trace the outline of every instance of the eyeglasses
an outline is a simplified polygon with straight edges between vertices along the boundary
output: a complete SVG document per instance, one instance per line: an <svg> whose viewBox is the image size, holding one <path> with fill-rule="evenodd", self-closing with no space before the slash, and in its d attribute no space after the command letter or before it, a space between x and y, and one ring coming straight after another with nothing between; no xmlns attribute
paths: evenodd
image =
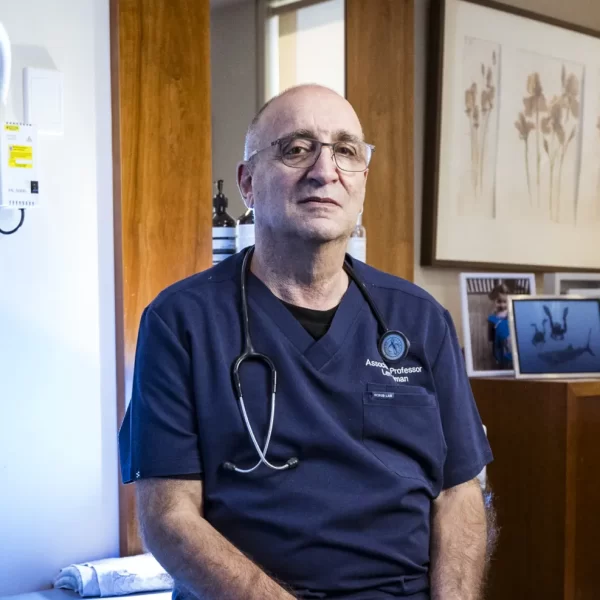
<svg viewBox="0 0 600 600"><path fill-rule="evenodd" d="M333 143L327 143L307 137L289 136L273 141L269 146L253 152L247 159L251 160L259 153L278 145L280 158L285 165L294 168L310 168L315 165L320 156L323 146L331 147L334 162L339 169L348 172L363 172L368 168L375 146L359 141L340 141Z"/></svg>

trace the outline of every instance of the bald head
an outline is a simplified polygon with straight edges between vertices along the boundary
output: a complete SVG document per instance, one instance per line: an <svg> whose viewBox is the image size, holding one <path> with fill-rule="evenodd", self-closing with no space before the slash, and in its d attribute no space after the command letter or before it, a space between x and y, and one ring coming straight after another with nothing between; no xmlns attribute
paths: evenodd
<svg viewBox="0 0 600 600"><path fill-rule="evenodd" d="M245 140L244 159L247 160L252 153L263 148L275 139L273 131L277 129L278 117L286 115L309 102L325 103L348 115L348 119L360 133L362 138L362 129L358 118L354 110L348 101L332 89L316 84L302 84L286 90L265 103L254 118L248 129Z"/></svg>
<svg viewBox="0 0 600 600"><path fill-rule="evenodd" d="M332 90L318 85L302 85L287 90L267 103L256 116L248 131L245 149L245 160L238 164L237 175L238 187L246 205L254 210L257 248L277 242L284 245L307 244L312 248L316 245L333 243L336 248L344 249L346 240L354 227L364 202L371 146L364 143L362 127L353 107L341 96ZM261 151L252 160L248 160L256 151ZM281 142L273 147L275 140Z"/></svg>

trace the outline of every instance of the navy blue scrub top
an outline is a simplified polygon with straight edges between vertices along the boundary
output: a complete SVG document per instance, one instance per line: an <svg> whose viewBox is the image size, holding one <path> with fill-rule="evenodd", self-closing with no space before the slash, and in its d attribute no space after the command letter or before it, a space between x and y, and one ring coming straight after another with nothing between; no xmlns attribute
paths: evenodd
<svg viewBox="0 0 600 600"><path fill-rule="evenodd" d="M231 366L243 347L240 301L240 277L242 252L213 267L167 288L146 308L140 324L132 396L119 436L122 477L125 484L142 478L200 473L203 481L205 519L274 578L291 585L298 597L373 600L396 598L429 599L430 519L432 502L442 490L475 478L493 458L471 392L455 330L449 314L429 294L410 283L353 260L356 273L363 280L389 327L404 332L411 342L409 356L392 370L383 363L377 348L377 323L355 283L350 283L327 333L316 341L259 279L250 274L248 289L251 336L256 350L271 357L279 373L274 427L268 460L281 465L293 456L300 458L298 468L278 473L262 465L251 474L239 474L221 468L227 460L243 468L256 464L257 456L244 425L231 382ZM261 363L246 363L241 370L244 398L251 422L262 446L269 418L269 382L267 369Z"/></svg>

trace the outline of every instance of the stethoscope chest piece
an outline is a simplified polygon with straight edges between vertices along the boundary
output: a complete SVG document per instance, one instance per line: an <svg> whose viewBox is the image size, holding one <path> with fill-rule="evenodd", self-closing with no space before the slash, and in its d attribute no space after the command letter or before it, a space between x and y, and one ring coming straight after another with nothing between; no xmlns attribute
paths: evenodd
<svg viewBox="0 0 600 600"><path fill-rule="evenodd" d="M395 364L403 360L407 355L409 350L410 344L408 339L402 332L394 330L388 330L383 334L379 340L379 351L383 359L389 364Z"/></svg>

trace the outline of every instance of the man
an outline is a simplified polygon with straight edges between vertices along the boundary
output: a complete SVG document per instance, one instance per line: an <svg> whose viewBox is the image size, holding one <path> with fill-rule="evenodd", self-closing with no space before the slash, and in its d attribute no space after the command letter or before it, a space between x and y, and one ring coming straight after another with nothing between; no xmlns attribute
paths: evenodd
<svg viewBox="0 0 600 600"><path fill-rule="evenodd" d="M274 405L269 371L264 362L245 362L240 369L244 398L238 401L231 380L231 367L244 348L244 324L241 314L242 253L165 290L145 311L140 328L132 399L119 437L124 482L136 481L141 526L147 547L176 579L176 595L212 600L319 599L376 600L391 598L466 600L479 598L486 554L486 522L481 490L475 478L492 456L471 394L451 318L429 295L412 284L351 260L351 265L390 328L404 332L411 346L403 361L389 365L380 354L378 323L361 290L343 266L348 237L362 209L372 147L364 143L360 122L349 103L330 89L300 85L267 103L248 130L244 162L238 166L238 184L245 203L255 211L256 244L247 281L249 331L254 350L269 356L277 370L277 411L269 437L269 421Z"/></svg>

